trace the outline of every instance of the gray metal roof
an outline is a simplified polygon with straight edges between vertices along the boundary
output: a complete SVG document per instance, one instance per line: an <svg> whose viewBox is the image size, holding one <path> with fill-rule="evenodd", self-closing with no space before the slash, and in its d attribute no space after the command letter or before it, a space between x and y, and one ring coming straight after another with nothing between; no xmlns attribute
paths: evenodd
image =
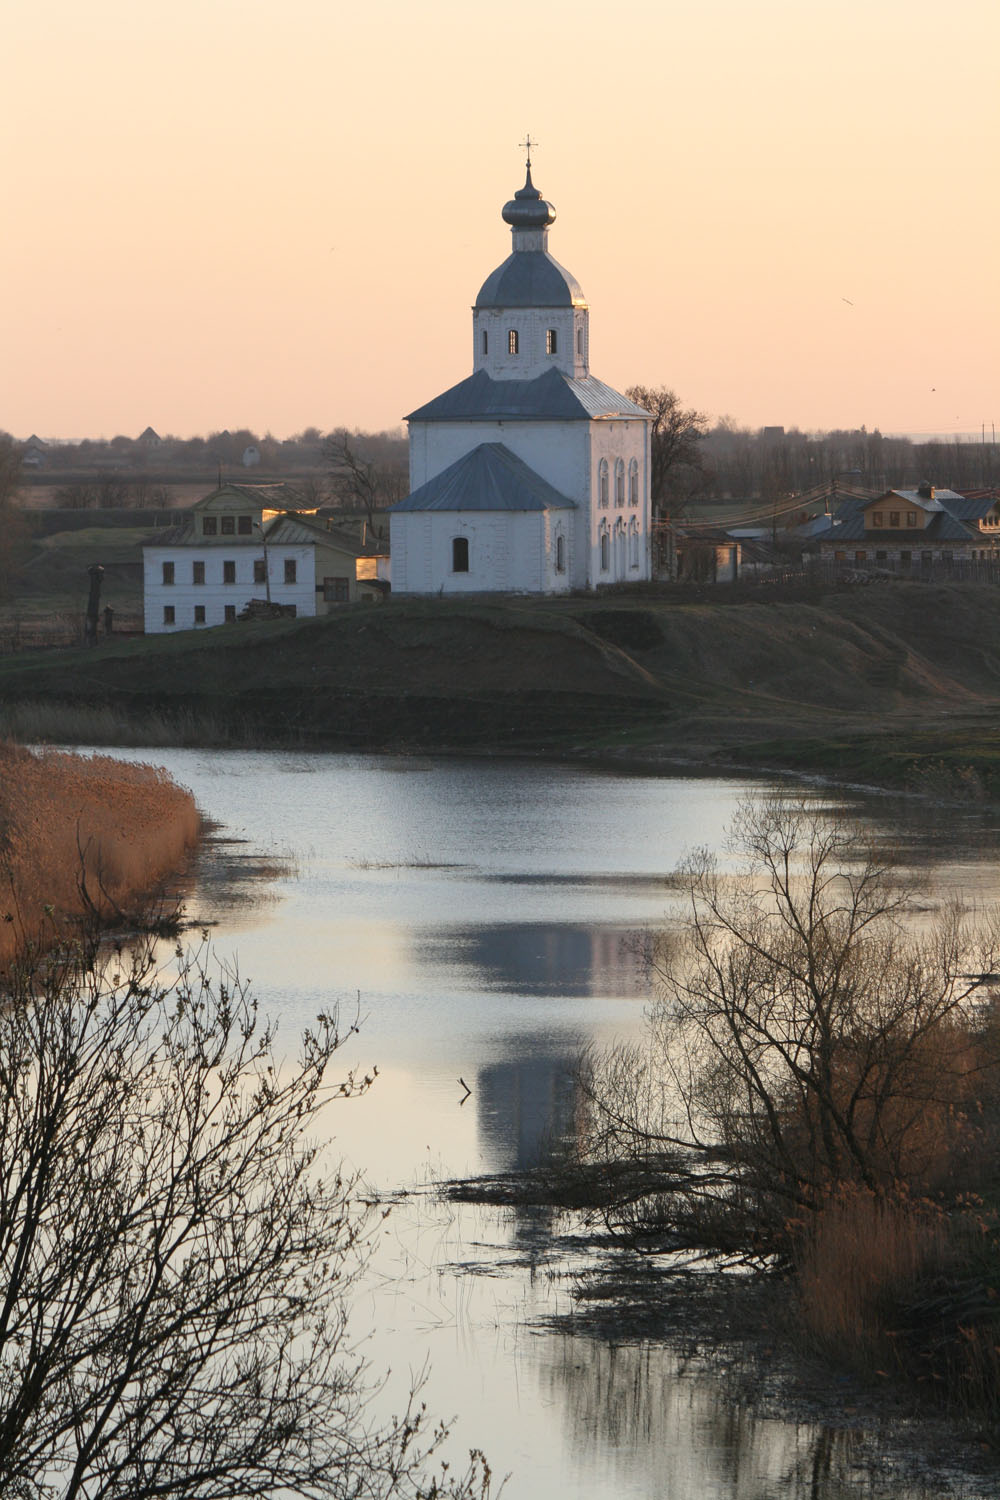
<svg viewBox="0 0 1000 1500"><path fill-rule="evenodd" d="M838 544L843 541L894 541L919 546L922 541L972 543L975 534L943 508L930 512L926 526L920 529L887 528L875 529L865 527L864 511L861 507L842 519L839 524L823 535L823 542Z"/></svg>
<svg viewBox="0 0 1000 1500"><path fill-rule="evenodd" d="M553 368L532 380L494 380L482 369L409 414L406 421L427 421L501 419L581 421L597 417L622 417L652 420L650 413L593 376L575 379Z"/></svg>
<svg viewBox="0 0 1000 1500"><path fill-rule="evenodd" d="M476 299L475 308L505 308L586 306L586 298L576 279L545 250L515 250L484 282Z"/></svg>
<svg viewBox="0 0 1000 1500"><path fill-rule="evenodd" d="M479 445L391 508L390 512L437 511L480 511L535 512L553 509L575 508L575 503L557 490L503 444L489 443Z"/></svg>

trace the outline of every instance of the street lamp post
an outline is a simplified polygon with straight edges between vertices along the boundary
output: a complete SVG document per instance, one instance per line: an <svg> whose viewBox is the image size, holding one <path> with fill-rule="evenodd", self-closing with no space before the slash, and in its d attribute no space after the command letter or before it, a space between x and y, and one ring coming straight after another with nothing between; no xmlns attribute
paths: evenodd
<svg viewBox="0 0 1000 1500"><path fill-rule="evenodd" d="M252 524L261 533L263 546L265 578L266 598L267 604L270 608L271 602L269 562L266 535L266 531L262 523L256 521Z"/></svg>

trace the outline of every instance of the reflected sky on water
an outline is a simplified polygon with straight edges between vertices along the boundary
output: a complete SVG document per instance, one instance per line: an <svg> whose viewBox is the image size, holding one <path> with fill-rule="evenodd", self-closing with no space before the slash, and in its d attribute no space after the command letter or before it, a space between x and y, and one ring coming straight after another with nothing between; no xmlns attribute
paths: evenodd
<svg viewBox="0 0 1000 1500"><path fill-rule="evenodd" d="M726 827L750 787L745 782L623 774L586 766L497 760L167 750L115 753L164 765L219 827L195 870L188 910L209 926L216 955L248 979L288 1052L319 1010L335 1005L362 1029L344 1045L343 1067L379 1068L379 1082L363 1099L336 1105L329 1117L340 1153L382 1191L532 1164L574 1119L573 1065L583 1046L640 1035L649 988L639 955L643 937L679 909L670 875L700 845L725 854ZM925 1500L945 1492L872 1469L850 1433L750 1416L721 1392L718 1372L651 1343L610 1343L541 1326L569 1306L566 1247L549 1233L559 1226L450 1208L422 1195L397 1208L382 1229L357 1324L374 1329L368 1351L376 1368L434 1368L427 1399L435 1412L461 1415L457 1447L483 1446L499 1471L513 1470L507 1500L573 1495L588 1500L836 1500L861 1493L877 1500ZM938 810L817 788L805 794L820 808L855 816L920 879L921 901L931 911L955 894L982 902L998 894L995 813L975 806ZM399 1404L399 1386L391 1381L383 1400ZM803 791L788 782L777 792L797 800Z"/></svg>

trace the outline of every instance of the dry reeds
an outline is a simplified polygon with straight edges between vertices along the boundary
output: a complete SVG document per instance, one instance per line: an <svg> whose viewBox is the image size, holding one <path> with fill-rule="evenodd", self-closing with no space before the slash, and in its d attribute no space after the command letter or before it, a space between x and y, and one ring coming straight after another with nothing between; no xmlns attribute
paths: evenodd
<svg viewBox="0 0 1000 1500"><path fill-rule="evenodd" d="M804 1224L791 1226L796 1244L796 1314L798 1324L823 1354L872 1376L898 1375L932 1388L944 1404L967 1413L1000 1413L1000 1256L995 1225L977 1200L967 1200L947 1211L927 1201L914 1201L901 1191L888 1197L854 1186L841 1188Z"/></svg>
<svg viewBox="0 0 1000 1500"><path fill-rule="evenodd" d="M200 818L193 797L159 769L98 756L85 757L52 751L34 752L0 742L0 964L6 964L27 946L58 941L81 919L111 920L132 915L144 899L154 894L165 876L179 868L199 836Z"/></svg>

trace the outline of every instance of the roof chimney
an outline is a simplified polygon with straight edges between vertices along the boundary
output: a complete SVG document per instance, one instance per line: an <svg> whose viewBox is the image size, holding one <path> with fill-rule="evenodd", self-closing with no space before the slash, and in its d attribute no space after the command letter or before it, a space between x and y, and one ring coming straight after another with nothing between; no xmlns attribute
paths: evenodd
<svg viewBox="0 0 1000 1500"><path fill-rule="evenodd" d="M920 482L917 489L918 496L925 499L934 499L934 490L932 485L928 479Z"/></svg>

